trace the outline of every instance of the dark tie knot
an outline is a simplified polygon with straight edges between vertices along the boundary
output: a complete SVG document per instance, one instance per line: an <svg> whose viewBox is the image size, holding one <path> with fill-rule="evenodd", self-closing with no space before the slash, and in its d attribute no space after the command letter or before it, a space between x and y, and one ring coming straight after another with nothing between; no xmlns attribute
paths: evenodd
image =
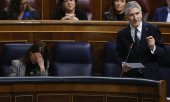
<svg viewBox="0 0 170 102"><path fill-rule="evenodd" d="M138 30L139 29L135 28L135 34L137 34Z"/></svg>

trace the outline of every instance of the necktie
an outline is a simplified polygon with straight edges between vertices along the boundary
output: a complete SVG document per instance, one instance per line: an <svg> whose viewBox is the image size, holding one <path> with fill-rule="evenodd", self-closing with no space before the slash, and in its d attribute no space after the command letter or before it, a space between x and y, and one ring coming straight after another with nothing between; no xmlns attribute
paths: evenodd
<svg viewBox="0 0 170 102"><path fill-rule="evenodd" d="M135 42L135 48L138 48L139 46L140 39L139 38L137 35L137 33L138 29L136 27L135 32L135 40L134 38Z"/></svg>

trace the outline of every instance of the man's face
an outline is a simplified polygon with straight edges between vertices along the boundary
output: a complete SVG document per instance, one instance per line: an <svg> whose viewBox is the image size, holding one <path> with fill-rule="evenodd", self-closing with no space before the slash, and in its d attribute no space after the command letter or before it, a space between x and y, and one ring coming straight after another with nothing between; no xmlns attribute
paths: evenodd
<svg viewBox="0 0 170 102"><path fill-rule="evenodd" d="M139 26L142 20L142 12L137 8L130 8L127 13L126 17L130 24L134 27L135 27L135 28Z"/></svg>
<svg viewBox="0 0 170 102"><path fill-rule="evenodd" d="M63 5L66 11L70 11L75 10L76 3L75 0L64 0Z"/></svg>

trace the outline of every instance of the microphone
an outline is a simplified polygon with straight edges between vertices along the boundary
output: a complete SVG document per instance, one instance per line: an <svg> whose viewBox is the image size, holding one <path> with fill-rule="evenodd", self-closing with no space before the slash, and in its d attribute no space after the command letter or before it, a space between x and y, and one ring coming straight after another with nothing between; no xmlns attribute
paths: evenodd
<svg viewBox="0 0 170 102"><path fill-rule="evenodd" d="M128 53L126 58L124 62L122 63L126 63L129 57L131 50L133 46L133 43L130 44L132 45L130 45ZM123 70L122 69L120 76L121 78L123 74Z"/></svg>
<svg viewBox="0 0 170 102"><path fill-rule="evenodd" d="M131 50L133 46L133 42L130 46L127 57L126 58L125 63L126 63L129 57Z"/></svg>

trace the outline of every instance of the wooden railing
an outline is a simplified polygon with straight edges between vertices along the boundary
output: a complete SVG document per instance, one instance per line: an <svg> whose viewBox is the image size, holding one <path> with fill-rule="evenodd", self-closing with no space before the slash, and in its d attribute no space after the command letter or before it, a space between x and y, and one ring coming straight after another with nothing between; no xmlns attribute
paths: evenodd
<svg viewBox="0 0 170 102"><path fill-rule="evenodd" d="M96 77L15 77L11 78L7 77L1 77L0 80L0 101L3 102L166 102L166 89L165 91L166 86L164 81L156 81L144 79L126 78L118 78Z"/></svg>

